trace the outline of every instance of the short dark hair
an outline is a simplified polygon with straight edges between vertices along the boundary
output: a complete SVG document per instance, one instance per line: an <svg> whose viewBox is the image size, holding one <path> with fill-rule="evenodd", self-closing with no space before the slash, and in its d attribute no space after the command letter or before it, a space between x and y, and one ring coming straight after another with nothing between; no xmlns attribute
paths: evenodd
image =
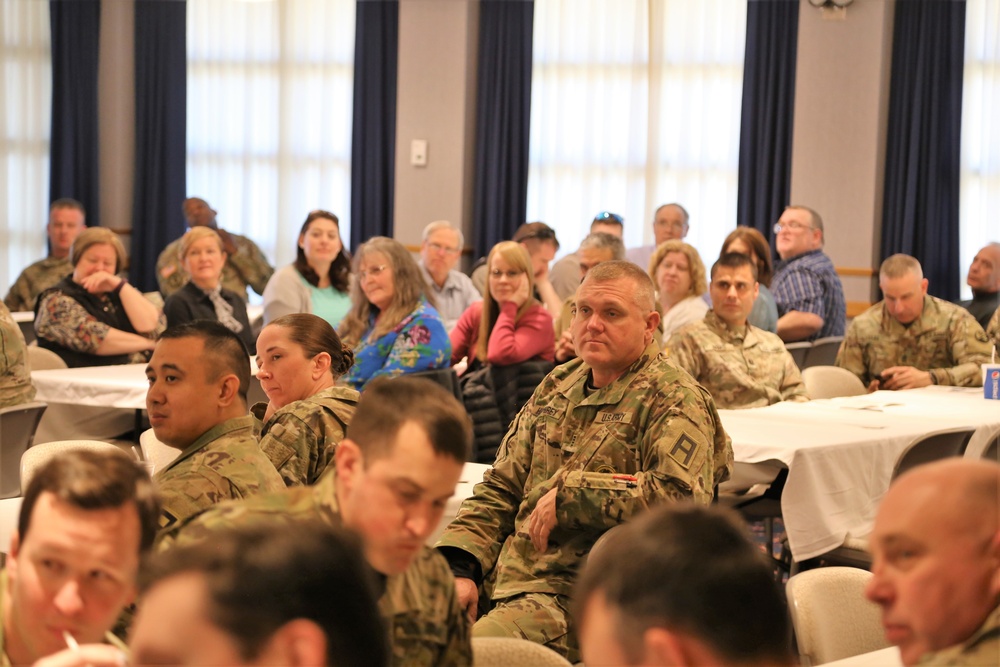
<svg viewBox="0 0 1000 667"><path fill-rule="evenodd" d="M60 452L35 472L24 493L18 521L18 535L22 545L28 534L34 507L40 495L46 492L52 493L58 500L84 510L119 508L133 502L137 511L140 527L139 555L151 548L156 535L160 513L160 502L147 472L122 451L82 449L69 449Z"/></svg>
<svg viewBox="0 0 1000 667"><path fill-rule="evenodd" d="M436 454L446 456L463 463L468 459L472 440L472 423L463 405L440 385L427 379L402 376L395 378L376 378L365 387L347 431L347 437L357 444L364 454L366 466L376 459L384 457L390 453L397 434L404 424L411 422L418 424L426 434Z"/></svg>
<svg viewBox="0 0 1000 667"><path fill-rule="evenodd" d="M139 582L143 594L170 577L191 573L202 575L205 587L208 619L234 639L244 661L257 659L271 636L288 622L301 618L315 622L326 633L326 665L388 665L390 653L388 635L379 613L373 572L363 559L357 536L316 521L288 523L275 519L213 533L211 541L171 548L149 559Z"/></svg>
<svg viewBox="0 0 1000 667"><path fill-rule="evenodd" d="M67 197L59 198L52 202L49 209L50 213L59 209L71 209L76 210L85 216L86 214L84 207L81 202L75 199Z"/></svg>
<svg viewBox="0 0 1000 667"><path fill-rule="evenodd" d="M759 659L790 663L790 645L786 604L762 552L749 538L746 527L729 511L680 502L655 509L645 515L614 530L619 531L588 559L575 592L576 618L582 619L587 602L595 593L602 593L607 605L617 613L616 633L627 657L634 663L644 630L654 627L674 628L700 639L726 660L738 663Z"/></svg>
<svg viewBox="0 0 1000 667"><path fill-rule="evenodd" d="M207 320L195 320L169 327L159 336L159 340L187 338L197 338L203 341L205 352L205 360L211 371L211 379L214 380L226 373L235 374L239 381L239 397L246 404L250 378L249 353L241 338L235 333L217 321Z"/></svg>
<svg viewBox="0 0 1000 667"><path fill-rule="evenodd" d="M744 267L749 267L755 281L759 280L757 266L749 256L739 253L725 253L713 264L710 274L712 279L714 280L718 268L738 269Z"/></svg>
<svg viewBox="0 0 1000 667"><path fill-rule="evenodd" d="M555 230L543 222L531 222L520 225L511 239L516 242L527 243L532 242L538 244L545 242L551 242L557 251L560 246Z"/></svg>
<svg viewBox="0 0 1000 667"><path fill-rule="evenodd" d="M332 287L341 293L347 293L350 285L351 258L341 239L341 249L329 268L328 275ZM319 287L319 277L315 270L309 265L302 247L297 244L296 249L296 258L294 265L296 269L308 283L316 287ZM312 223L318 219L324 219L332 221L337 227L339 238L339 218L333 213L323 210L315 210L310 212L300 229L299 237L300 241L307 232Z"/></svg>
<svg viewBox="0 0 1000 667"><path fill-rule="evenodd" d="M331 373L335 379L343 375L354 365L354 352L344 344L335 330L325 319L309 313L296 313L279 317L267 324L264 328L274 326L286 329L289 339L302 347L306 357L311 359L322 352L328 353L331 358Z"/></svg>

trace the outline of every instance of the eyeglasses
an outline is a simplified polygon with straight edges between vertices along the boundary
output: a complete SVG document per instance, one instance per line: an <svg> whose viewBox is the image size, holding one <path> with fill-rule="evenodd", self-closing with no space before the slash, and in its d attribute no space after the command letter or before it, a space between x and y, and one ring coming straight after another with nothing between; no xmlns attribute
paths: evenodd
<svg viewBox="0 0 1000 667"><path fill-rule="evenodd" d="M686 223L678 221L669 222L665 222L657 221L655 224L660 227L665 227L673 231L681 231L688 227Z"/></svg>
<svg viewBox="0 0 1000 667"><path fill-rule="evenodd" d="M427 246L432 252L440 253L442 252L450 255L460 253L458 248L447 247L436 243L428 243Z"/></svg>
<svg viewBox="0 0 1000 667"><path fill-rule="evenodd" d="M494 269L490 271L490 277L498 279L503 276L505 276L510 280L512 280L523 274L525 272L518 270L514 270L502 271L498 269Z"/></svg>
<svg viewBox="0 0 1000 667"><path fill-rule="evenodd" d="M787 223L776 223L773 228L773 232L776 234L780 233L783 229L787 229L789 231L796 232L802 230L814 229L811 225L805 225L796 221L792 221Z"/></svg>
<svg viewBox="0 0 1000 667"><path fill-rule="evenodd" d="M592 222L594 223L601 222L607 222L609 221L623 226L624 220L622 216L608 211L602 211L595 216Z"/></svg>
<svg viewBox="0 0 1000 667"><path fill-rule="evenodd" d="M359 271L358 276L358 281L364 281L368 277L377 277L390 268L388 265L377 265L365 270Z"/></svg>

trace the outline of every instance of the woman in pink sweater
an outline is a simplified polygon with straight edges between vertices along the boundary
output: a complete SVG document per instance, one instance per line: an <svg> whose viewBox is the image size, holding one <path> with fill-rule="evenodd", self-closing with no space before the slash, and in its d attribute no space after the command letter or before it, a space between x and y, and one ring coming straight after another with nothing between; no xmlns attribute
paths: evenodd
<svg viewBox="0 0 1000 667"><path fill-rule="evenodd" d="M470 369L485 364L510 365L537 358L554 361L554 333L552 317L534 296L534 278L531 260L525 248L519 243L507 241L495 245L488 257L489 270L486 293L482 302L476 302L465 311L450 334L453 365L468 355Z"/></svg>

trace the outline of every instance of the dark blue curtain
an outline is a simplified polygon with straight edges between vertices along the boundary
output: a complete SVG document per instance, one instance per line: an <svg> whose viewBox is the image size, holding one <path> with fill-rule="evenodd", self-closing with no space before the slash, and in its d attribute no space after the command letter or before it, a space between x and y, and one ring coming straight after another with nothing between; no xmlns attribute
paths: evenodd
<svg viewBox="0 0 1000 667"><path fill-rule="evenodd" d="M356 34L355 41L351 184L351 248L355 249L368 238L379 235L392 237L393 231L394 197L394 172L399 0L358 0L356 7Z"/></svg>
<svg viewBox="0 0 1000 667"><path fill-rule="evenodd" d="M798 0L760 0L748 2L741 123L738 184L737 224L757 228L769 240L772 236L772 227L789 201L799 4Z"/></svg>
<svg viewBox="0 0 1000 667"><path fill-rule="evenodd" d="M885 175L881 255L883 259L895 253L908 253L920 260L932 294L951 301L959 298L959 173L966 3L962 0L897 0L895 12Z"/></svg>
<svg viewBox="0 0 1000 667"><path fill-rule="evenodd" d="M171 241L182 235L186 227L181 211L186 184L186 3L173 0L142 0L135 3L135 159L130 280L144 291L156 291L155 265L159 252Z"/></svg>
<svg viewBox="0 0 1000 667"><path fill-rule="evenodd" d="M512 237L517 227L525 222L527 203L534 1L530 0L480 0L476 125L475 174L473 224L475 256L485 256L494 244Z"/></svg>
<svg viewBox="0 0 1000 667"><path fill-rule="evenodd" d="M72 197L84 204L88 226L99 223L98 61L101 0L54 1L50 2L52 78L52 101L50 157L50 202L61 197Z"/></svg>

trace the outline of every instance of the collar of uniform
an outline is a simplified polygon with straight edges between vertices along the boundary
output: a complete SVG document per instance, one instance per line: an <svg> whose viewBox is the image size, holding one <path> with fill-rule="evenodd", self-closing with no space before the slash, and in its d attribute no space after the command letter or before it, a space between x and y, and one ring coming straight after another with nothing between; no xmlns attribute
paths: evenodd
<svg viewBox="0 0 1000 667"><path fill-rule="evenodd" d="M581 362L578 368L572 372L557 386L557 390L569 399L575 405L587 404L592 405L617 404L624 398L624 394L635 375L660 353L660 347L654 339L644 350L638 359L617 379L611 383L587 395L583 388L591 369L587 364Z"/></svg>
<svg viewBox="0 0 1000 667"><path fill-rule="evenodd" d="M246 429L253 433L255 422L255 417L248 415L230 419L215 426L204 433L193 443L182 451L180 455L163 470L168 470L172 468L201 449L207 444L223 436L241 429Z"/></svg>
<svg viewBox="0 0 1000 667"><path fill-rule="evenodd" d="M925 295L921 314L908 326L901 324L889 311L884 300L882 302L882 320L881 327L884 333L890 335L899 336L907 334L914 336L924 333L926 329L925 324L929 316L936 315L940 310L939 306L935 298L929 295Z"/></svg>
<svg viewBox="0 0 1000 667"><path fill-rule="evenodd" d="M730 326L715 314L714 310L710 310L706 313L705 320L706 326L720 337L723 341L742 346L745 341L749 340L753 341L752 332L752 327L748 322L742 327L738 329Z"/></svg>
<svg viewBox="0 0 1000 667"><path fill-rule="evenodd" d="M336 466L330 465L312 487L313 498L318 512L325 523L335 526L340 526L342 522L336 490Z"/></svg>

